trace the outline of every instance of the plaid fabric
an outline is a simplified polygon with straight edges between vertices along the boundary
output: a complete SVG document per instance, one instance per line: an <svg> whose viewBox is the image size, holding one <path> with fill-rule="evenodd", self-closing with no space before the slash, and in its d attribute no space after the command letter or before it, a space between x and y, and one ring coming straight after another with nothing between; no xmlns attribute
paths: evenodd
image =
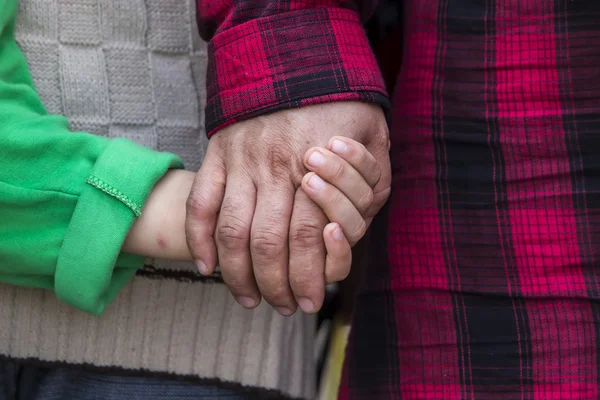
<svg viewBox="0 0 600 400"><path fill-rule="evenodd" d="M404 60L396 91L392 130L393 196L373 226L372 263L361 288L340 395L340 399L596 399L600 397L600 67L600 2L580 0L404 0ZM237 1L201 1L204 34L213 35L207 125L212 129L271 109L350 97L382 102L383 89L351 3L332 1ZM373 2L363 1L362 7L371 11Z"/></svg>
<svg viewBox="0 0 600 400"><path fill-rule="evenodd" d="M409 0L405 1L404 60L396 91L392 131L394 187L389 207L376 223L371 268L365 276L352 331L340 399L596 399L600 398L600 58L600 2L571 0L493 0L481 1L449 0L431 1Z"/></svg>
<svg viewBox="0 0 600 400"><path fill-rule="evenodd" d="M201 35L209 41L208 50L206 124L208 135L235 122L265 113L288 108L333 101L350 100L373 102L387 106L385 86L360 21L360 15L369 16L376 2L340 0L198 0L198 23Z"/></svg>

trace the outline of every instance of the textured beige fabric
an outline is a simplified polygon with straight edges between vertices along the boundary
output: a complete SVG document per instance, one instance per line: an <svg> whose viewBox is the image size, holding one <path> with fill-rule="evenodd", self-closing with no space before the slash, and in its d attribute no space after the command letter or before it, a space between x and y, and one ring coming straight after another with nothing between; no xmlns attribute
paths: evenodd
<svg viewBox="0 0 600 400"><path fill-rule="evenodd" d="M291 318L283 318L264 304L251 313L236 305L223 284L185 279L185 274L193 274L194 268L189 264L163 263L156 265L166 271L183 271L179 278L162 274L136 277L101 317L92 317L57 301L52 292L0 285L0 355L12 357L120 368L190 375L279 391L293 397L312 398L314 391L313 339L314 318L299 313ZM180 154L189 169L197 169L202 161L206 144L203 122L206 46L196 34L194 0L21 0L17 39L27 58L38 90L50 112L66 115L70 119L72 128L110 137L126 137L149 147Z"/></svg>
<svg viewBox="0 0 600 400"><path fill-rule="evenodd" d="M227 382L236 382L248 386L280 390L294 397L311 398L313 391L313 371L307 349L312 349L313 319L303 314L289 319L282 317L263 304L256 310L249 312L239 307L221 284L193 284L171 280L136 278L120 295L101 317L94 317L80 312L57 300L51 292L0 285L0 354L18 358L93 364L100 367L120 367L220 379Z"/></svg>

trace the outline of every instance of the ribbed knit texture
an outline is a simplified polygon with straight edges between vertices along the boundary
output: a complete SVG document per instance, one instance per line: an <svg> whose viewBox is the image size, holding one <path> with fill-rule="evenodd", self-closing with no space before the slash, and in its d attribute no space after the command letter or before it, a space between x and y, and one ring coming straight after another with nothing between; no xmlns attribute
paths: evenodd
<svg viewBox="0 0 600 400"><path fill-rule="evenodd" d="M314 391L313 338L314 318L299 313L291 318L281 317L264 304L254 311L246 311L236 303L219 279L201 279L190 264L161 262L137 275L101 317L90 316L61 303L50 292L0 285L0 356L46 362L62 362L120 370L168 373L194 378L207 379L278 391L289 397L312 398ZM73 129L111 137L126 137L151 148L181 155L188 169L196 170L201 164L206 146L203 117L205 91L206 45L196 34L194 1L178 0L21 0L17 39L28 60L36 86L49 111L67 116Z"/></svg>

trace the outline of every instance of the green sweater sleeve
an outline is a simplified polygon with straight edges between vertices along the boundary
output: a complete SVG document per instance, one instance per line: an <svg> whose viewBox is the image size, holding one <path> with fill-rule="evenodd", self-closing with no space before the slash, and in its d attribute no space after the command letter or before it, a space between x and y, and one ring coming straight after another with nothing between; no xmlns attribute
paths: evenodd
<svg viewBox="0 0 600 400"><path fill-rule="evenodd" d="M88 134L70 132L66 118L48 114L36 92L24 57L13 38L18 0L0 0L0 280L12 284L51 289L61 299L84 311L99 315L143 263L143 258L121 253L122 244L135 219L139 215L152 188L169 168L182 168L181 160L174 155L150 150L123 139L109 139Z"/></svg>

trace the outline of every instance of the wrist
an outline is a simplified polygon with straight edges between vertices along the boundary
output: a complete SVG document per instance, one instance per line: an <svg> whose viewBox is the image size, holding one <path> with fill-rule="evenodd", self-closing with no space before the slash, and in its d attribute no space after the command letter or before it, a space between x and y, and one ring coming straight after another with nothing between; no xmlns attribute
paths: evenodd
<svg viewBox="0 0 600 400"><path fill-rule="evenodd" d="M152 258L159 258L175 260L191 260L192 258L188 250L185 232L186 204L195 175L193 172L181 170L170 170L165 175L155 186L147 200L141 215L134 223L123 245L123 251Z"/></svg>

